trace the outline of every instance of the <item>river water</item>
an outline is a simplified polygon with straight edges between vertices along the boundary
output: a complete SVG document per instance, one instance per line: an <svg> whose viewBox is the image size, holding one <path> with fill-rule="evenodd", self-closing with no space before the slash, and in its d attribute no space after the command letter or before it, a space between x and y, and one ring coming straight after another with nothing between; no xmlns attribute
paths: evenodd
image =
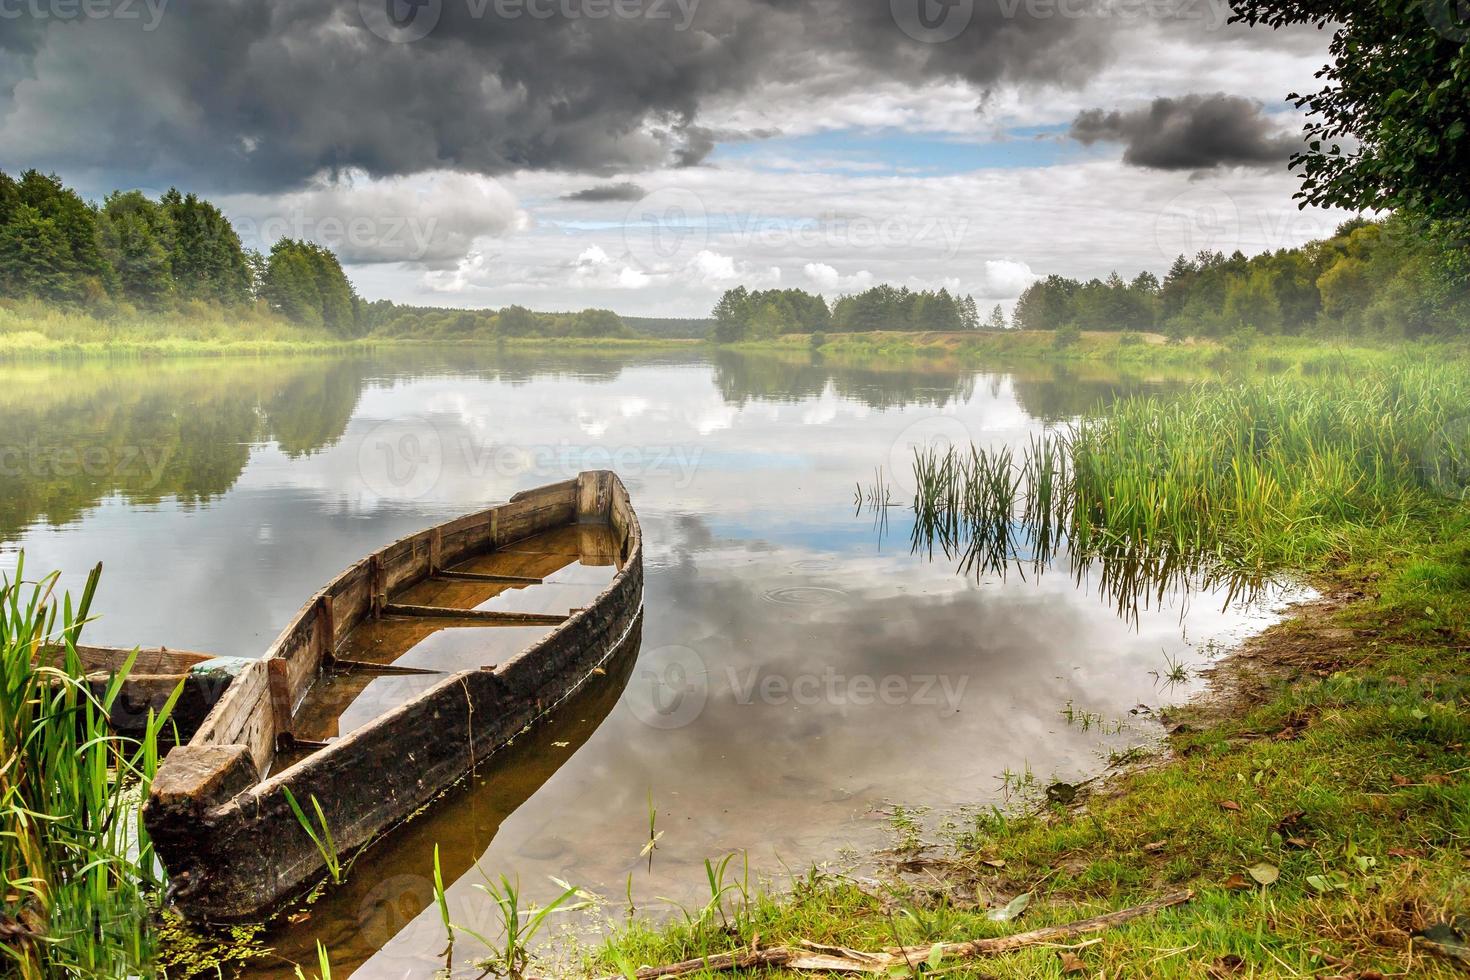
<svg viewBox="0 0 1470 980"><path fill-rule="evenodd" d="M518 878L529 899L556 895L553 876L653 916L708 895L703 862L734 851L748 854L753 874L779 881L817 861L840 865L884 844L894 803L942 812L1001 801L1006 774L1033 774L1039 785L1099 771L1108 753L1157 737L1156 726L1135 709L1181 702L1194 687L1161 681L1174 663L1194 669L1276 614L1262 602L1223 609L1220 595L1176 595L1159 607L1121 614L1085 569L966 578L942 557L912 554L908 508L857 509L854 490L882 482L900 506L910 500L910 447L942 441L1014 446L1129 392L1176 390L1182 379L1040 365L975 370L933 359L903 363L703 352L631 356L424 350L344 358L32 364L0 366L0 564L9 572L24 549L28 572L59 568L75 590L92 564L105 564L88 641L258 656L305 598L349 563L395 538L585 469L616 468L629 488L646 537L646 613L641 642L595 687L501 755L449 799L363 853L344 884L270 930L278 954L259 975L286 975L285 960L310 961L317 937L328 943L336 976L428 977L445 968L445 940L430 885L436 843L455 922L493 932L483 876ZM451 970L472 977L473 942L459 942ZM650 799L661 836L648 866Z"/></svg>

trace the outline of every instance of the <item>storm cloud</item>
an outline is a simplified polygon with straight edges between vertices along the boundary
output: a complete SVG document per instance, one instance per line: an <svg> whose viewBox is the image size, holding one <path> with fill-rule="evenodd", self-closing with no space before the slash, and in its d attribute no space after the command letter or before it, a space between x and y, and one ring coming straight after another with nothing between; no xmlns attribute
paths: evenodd
<svg viewBox="0 0 1470 980"><path fill-rule="evenodd" d="M1301 148L1300 136L1282 132L1280 124L1266 113L1262 102L1219 93L1155 99L1149 106L1129 111L1085 110L1072 121L1069 136L1083 143L1118 142L1125 144L1123 162L1134 166L1162 170L1204 170L1224 165L1274 169L1283 167L1293 152Z"/></svg>
<svg viewBox="0 0 1470 980"><path fill-rule="evenodd" d="M0 167L38 166L86 179L156 187L174 183L214 190L274 192L302 188L325 173L360 172L375 178L449 169L491 176L521 170L554 170L607 175L702 162L723 135L700 124L701 108L711 100L737 98L764 84L854 87L875 76L900 83L955 79L973 86L978 104L992 85L1081 85L1115 56L1106 20L1018 15L1014 4L986 0L944 8L965 19L957 36L932 44L896 13L908 0L681 0L255 0L168 4L157 18L5 22L0 55ZM383 13L386 2L416 13L407 28L393 27Z"/></svg>
<svg viewBox="0 0 1470 980"><path fill-rule="evenodd" d="M632 182L622 182L586 188L564 195L563 200L594 203L613 202L636 202L647 195L646 189Z"/></svg>

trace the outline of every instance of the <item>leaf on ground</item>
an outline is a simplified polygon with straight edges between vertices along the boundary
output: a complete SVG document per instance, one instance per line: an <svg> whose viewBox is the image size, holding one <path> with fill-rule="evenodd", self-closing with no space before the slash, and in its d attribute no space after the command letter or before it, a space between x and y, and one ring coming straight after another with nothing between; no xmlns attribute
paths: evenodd
<svg viewBox="0 0 1470 980"><path fill-rule="evenodd" d="M1412 781L1407 777L1397 774L1393 774L1391 777L1392 784L1396 787L1406 787L1411 785Z"/></svg>
<svg viewBox="0 0 1470 980"><path fill-rule="evenodd" d="M1153 854L1163 852L1167 846L1167 841L1156 841L1144 845L1143 850L1147 853Z"/></svg>
<svg viewBox="0 0 1470 980"><path fill-rule="evenodd" d="M1280 871L1275 865L1264 862L1251 866L1248 870L1249 875L1260 885L1267 886L1274 884L1280 878Z"/></svg>
<svg viewBox="0 0 1470 980"><path fill-rule="evenodd" d="M1347 887L1346 883L1325 875L1311 875L1306 878L1307 885L1315 891L1324 893L1336 890L1345 890Z"/></svg>
<svg viewBox="0 0 1470 980"><path fill-rule="evenodd" d="M1064 975L1086 973L1088 968L1085 962L1073 952L1063 950L1059 952L1061 963L1061 971Z"/></svg>
<svg viewBox="0 0 1470 980"><path fill-rule="evenodd" d="M1413 849L1395 848L1391 848L1386 852L1388 856L1400 859L1411 859L1421 857L1421 853Z"/></svg>
<svg viewBox="0 0 1470 980"><path fill-rule="evenodd" d="M1017 896L1002 908L991 909L986 915L989 920L999 922L1006 922L1014 920L1022 914L1029 905L1032 895L1028 892Z"/></svg>
<svg viewBox="0 0 1470 980"><path fill-rule="evenodd" d="M1003 859L996 858L998 859L988 859L981 862L984 865L993 868L1000 869L1006 867L1006 861Z"/></svg>
<svg viewBox="0 0 1470 980"><path fill-rule="evenodd" d="M1238 812L1243 809L1239 803L1232 800L1224 800L1219 802L1220 808L1231 812Z"/></svg>
<svg viewBox="0 0 1470 980"><path fill-rule="evenodd" d="M1218 957L1212 965L1207 969L1206 974L1212 980L1219 980L1236 975L1244 969L1245 963L1241 957L1235 954L1227 954Z"/></svg>
<svg viewBox="0 0 1470 980"><path fill-rule="evenodd" d="M1309 842L1303 838L1297 837L1291 837L1286 839L1285 843L1295 848L1305 850L1310 848Z"/></svg>
<svg viewBox="0 0 1470 980"><path fill-rule="evenodd" d="M1243 876L1237 873L1232 875L1224 882L1223 887L1229 890L1248 890L1250 886Z"/></svg>

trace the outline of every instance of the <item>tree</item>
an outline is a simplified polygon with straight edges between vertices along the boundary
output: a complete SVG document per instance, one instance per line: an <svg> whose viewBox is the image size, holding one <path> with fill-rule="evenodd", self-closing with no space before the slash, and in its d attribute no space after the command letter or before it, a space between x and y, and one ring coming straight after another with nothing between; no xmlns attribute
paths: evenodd
<svg viewBox="0 0 1470 980"><path fill-rule="evenodd" d="M1465 131L1470 122L1470 25L1463 0L1243 0L1237 0L1232 20L1275 28L1303 23L1334 30L1329 50L1333 60L1318 73L1328 81L1319 91L1288 96L1311 113L1305 126L1306 149L1291 159L1304 179L1298 196L1305 204L1361 210L1404 210L1432 219L1463 221L1470 215L1470 135Z"/></svg>
<svg viewBox="0 0 1470 980"><path fill-rule="evenodd" d="M175 188L163 195L160 203L170 220L175 235L169 257L176 288L181 296L232 305L248 302L253 294L251 270L237 234L219 208L193 194L183 195Z"/></svg>
<svg viewBox="0 0 1470 980"><path fill-rule="evenodd" d="M165 211L140 192L114 192L107 198L99 216L104 251L115 270L120 290L129 299L150 306L158 306L171 294L174 285L168 249L164 243L173 241L171 223Z"/></svg>
<svg viewBox="0 0 1470 980"><path fill-rule="evenodd" d="M968 330L975 330L981 327L977 304L973 296L967 294L960 302L962 328Z"/></svg>
<svg viewBox="0 0 1470 980"><path fill-rule="evenodd" d="M986 329L995 330L1005 330L1007 325L1005 315L1001 304L996 304L992 310L988 319L985 325Z"/></svg>

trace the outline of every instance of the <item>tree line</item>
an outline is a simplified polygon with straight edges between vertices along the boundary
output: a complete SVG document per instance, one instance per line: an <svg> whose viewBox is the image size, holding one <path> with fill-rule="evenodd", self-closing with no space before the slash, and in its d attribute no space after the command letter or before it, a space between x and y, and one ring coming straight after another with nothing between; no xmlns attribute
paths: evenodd
<svg viewBox="0 0 1470 980"><path fill-rule="evenodd" d="M471 311L405 307L386 301L368 303L358 296L333 251L308 241L281 239L265 255L243 247L238 233L220 209L205 199L171 189L155 200L136 190L113 192L99 204L89 202L55 176L29 170L14 178L0 170L0 298L33 300L78 307L103 316L138 312L199 312L193 303L226 310L260 306L296 324L326 329L343 338L377 334L435 339L484 339L502 336L625 337L633 333L614 312L603 310L544 314L514 306L501 310Z"/></svg>
<svg viewBox="0 0 1470 980"><path fill-rule="evenodd" d="M1007 324L999 306L982 322L973 296L954 297L945 287L937 291L918 291L882 284L856 294L840 296L830 307L824 297L798 289L750 290L743 286L726 291L713 310L715 340L724 343L764 339L790 333L859 332L868 331L959 331L986 328L1003 329Z"/></svg>
<svg viewBox="0 0 1470 980"><path fill-rule="evenodd" d="M466 310L400 305L383 300L361 304L361 315L365 331L375 336L449 341L486 340L514 337L574 338L629 338L637 336L618 314L602 308L563 313L541 313L516 305L497 310Z"/></svg>
<svg viewBox="0 0 1470 980"><path fill-rule="evenodd" d="M267 257L244 248L235 229L218 207L196 195L171 189L155 200L138 191L116 191L97 204L89 203L55 176L29 170L14 178L0 170L0 296L79 305L103 314L139 309L147 311L184 310L193 302L229 309L261 303L295 323L327 328L346 337L357 333L357 296L332 252L307 242L285 239L275 244Z"/></svg>
<svg viewBox="0 0 1470 980"><path fill-rule="evenodd" d="M1084 282L1052 274L1025 289L1015 308L1013 326L1030 330L1162 331L1172 336L1224 336L1248 329L1264 334L1332 333L1410 338L1465 330L1470 321L1470 250L1441 224L1395 215L1382 220L1352 219L1339 226L1332 238L1248 257L1238 250L1230 255L1208 250L1177 258L1162 281L1147 271L1126 282L1117 274Z"/></svg>

